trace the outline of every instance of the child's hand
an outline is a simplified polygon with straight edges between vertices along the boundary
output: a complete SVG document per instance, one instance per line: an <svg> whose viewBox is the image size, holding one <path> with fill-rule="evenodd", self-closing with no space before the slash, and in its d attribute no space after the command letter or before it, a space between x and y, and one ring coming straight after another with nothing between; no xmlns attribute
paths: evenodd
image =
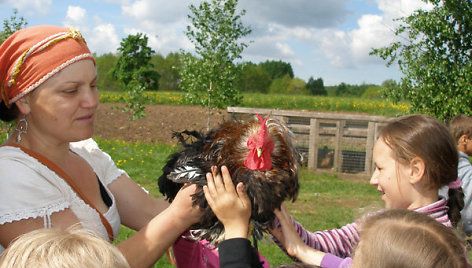
<svg viewBox="0 0 472 268"><path fill-rule="evenodd" d="M203 187L203 190L207 201L213 211L217 217L223 224L225 228L225 239L240 237L247 238L248 234L248 224L251 213L251 203L246 193L243 189L243 183L238 183L236 190L235 188L228 170L224 165L219 173L216 167L212 167L212 173L207 173L207 185ZM223 177L222 181L221 174Z"/></svg>
<svg viewBox="0 0 472 268"><path fill-rule="evenodd" d="M281 230L274 228L269 230L272 235L280 242L290 256L295 257L300 261L307 264L316 265L320 265L322 260L326 253L316 250L306 245L303 241L299 236L292 223L290 216L286 207L283 203L281 206L281 210L276 209L274 213L279 221L281 226Z"/></svg>

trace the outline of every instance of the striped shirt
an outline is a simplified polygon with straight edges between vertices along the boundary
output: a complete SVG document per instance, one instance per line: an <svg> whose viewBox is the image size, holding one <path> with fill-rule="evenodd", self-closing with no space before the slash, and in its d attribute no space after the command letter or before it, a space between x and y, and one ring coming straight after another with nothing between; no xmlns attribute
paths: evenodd
<svg viewBox="0 0 472 268"><path fill-rule="evenodd" d="M292 222L301 239L309 246L315 249L338 256L343 258L351 256L353 248L359 241L359 231L357 223L348 224L338 229L313 232L308 231L299 223L291 217ZM448 227L453 227L447 215L448 208L446 205L446 200L442 198L437 201L426 206L414 209L414 211L428 215ZM276 227L280 227L280 224L276 218L274 223ZM279 242L274 237L274 240L279 247L283 248Z"/></svg>

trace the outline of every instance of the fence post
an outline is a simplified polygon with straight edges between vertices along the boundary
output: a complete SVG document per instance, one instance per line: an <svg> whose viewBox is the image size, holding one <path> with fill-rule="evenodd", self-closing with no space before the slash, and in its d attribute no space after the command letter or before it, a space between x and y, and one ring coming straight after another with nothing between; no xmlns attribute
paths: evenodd
<svg viewBox="0 0 472 268"><path fill-rule="evenodd" d="M319 167L317 167L318 159L318 153L317 138L319 135L319 127L318 120L315 118L311 118L310 121L310 126L309 143L308 164L308 169L315 170Z"/></svg>
<svg viewBox="0 0 472 268"><path fill-rule="evenodd" d="M334 165L333 167L338 173L342 173L342 143L343 129L345 124L345 120L340 120L336 121L336 131L335 146Z"/></svg>
<svg viewBox="0 0 472 268"><path fill-rule="evenodd" d="M368 126L368 131L366 145L366 151L365 168L366 174L370 176L372 175L372 164L373 160L372 157L373 145L375 141L375 133L376 123L371 121L369 121Z"/></svg>

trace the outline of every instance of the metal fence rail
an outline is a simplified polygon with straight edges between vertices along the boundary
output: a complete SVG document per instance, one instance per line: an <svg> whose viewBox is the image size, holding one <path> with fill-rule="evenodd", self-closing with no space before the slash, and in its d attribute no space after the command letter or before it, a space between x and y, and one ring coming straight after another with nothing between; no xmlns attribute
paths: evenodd
<svg viewBox="0 0 472 268"><path fill-rule="evenodd" d="M380 129L393 118L389 117L339 113L317 112L293 110L263 109L258 108L228 107L227 110L230 119L246 119L256 114L269 115L283 121L291 129L295 136L295 143L299 152L303 155L302 165L307 166L310 170L332 173L336 173L340 175L355 175L364 177L371 176L373 169L372 153L373 145L378 136Z"/></svg>

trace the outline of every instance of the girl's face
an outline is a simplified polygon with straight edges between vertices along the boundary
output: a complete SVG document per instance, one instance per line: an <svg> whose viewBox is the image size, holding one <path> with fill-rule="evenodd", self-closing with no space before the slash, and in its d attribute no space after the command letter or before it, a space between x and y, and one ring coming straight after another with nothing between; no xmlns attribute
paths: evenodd
<svg viewBox="0 0 472 268"><path fill-rule="evenodd" d="M96 84L97 73L92 60L83 60L72 64L53 76L35 90L19 101L26 104L27 110L28 132L26 136L46 144L50 142L55 144L59 143L83 140L91 137L93 133L93 126L95 115L99 100Z"/></svg>
<svg viewBox="0 0 472 268"><path fill-rule="evenodd" d="M373 157L375 166L375 170L370 180L370 184L377 187L377 190L382 193L382 199L385 203L386 209L399 208L409 208L413 203L411 189L412 191L412 186L409 182L408 178L410 170L410 166L398 162L397 160L393 158L393 153L390 147L386 144L382 138L379 138L374 146L373 153Z"/></svg>

